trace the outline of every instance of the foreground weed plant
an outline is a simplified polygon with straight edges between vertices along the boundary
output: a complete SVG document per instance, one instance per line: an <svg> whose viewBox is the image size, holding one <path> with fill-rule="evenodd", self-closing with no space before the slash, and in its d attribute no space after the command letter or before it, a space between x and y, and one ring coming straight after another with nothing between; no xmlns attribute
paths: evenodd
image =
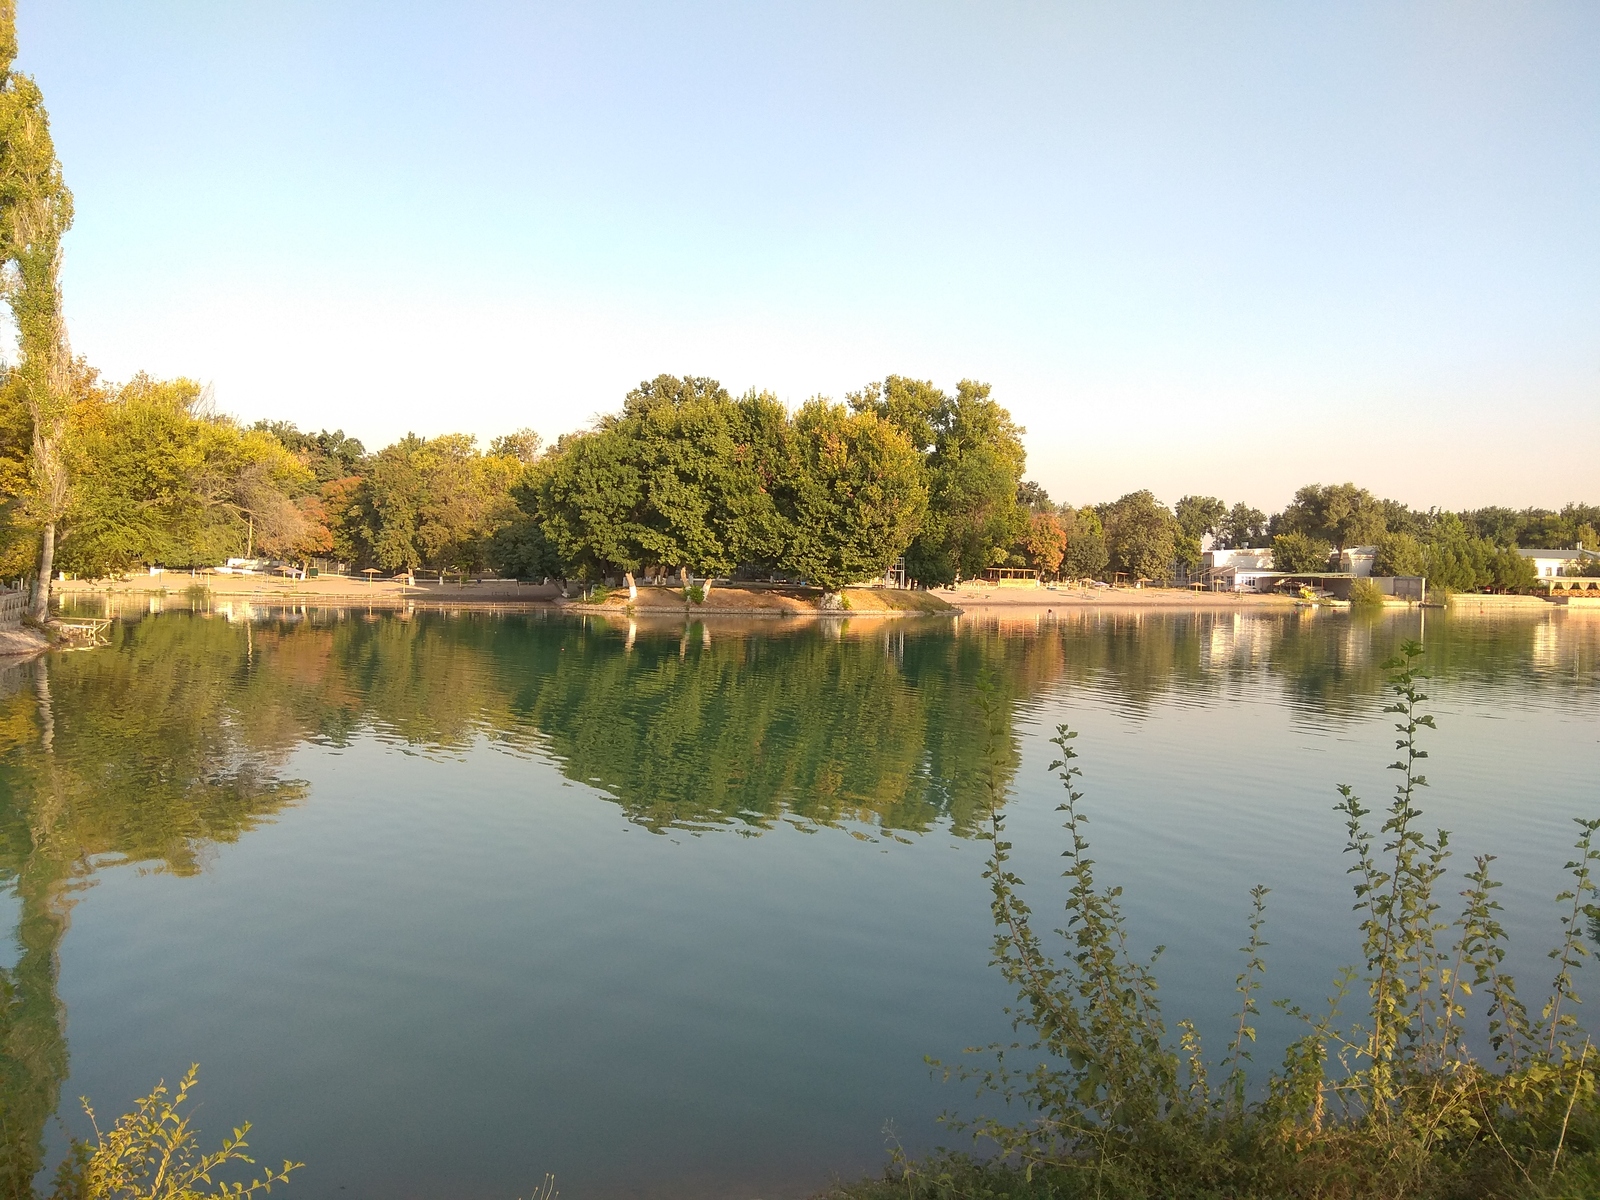
<svg viewBox="0 0 1600 1200"><path fill-rule="evenodd" d="M1340 973L1326 1011L1312 1013L1284 1000L1276 1004L1301 1027L1279 1066L1259 1081L1248 1078L1266 956L1266 887L1255 887L1231 1040L1214 1076L1193 1024L1182 1020L1170 1034L1158 1003L1154 961L1130 954L1118 888L1100 885L1091 856L1072 732L1062 725L1054 739L1067 840L1064 954L1047 953L1010 862L1001 807L1005 792L1004 715L992 713L988 772L994 962L1018 993L1010 1015L1023 1041L988 1047L992 1066L944 1068L1004 1101L1008 1116L951 1122L1000 1152L988 1163L955 1154L915 1163L898 1156L885 1180L838 1191L848 1196L1277 1197L1543 1197L1600 1195L1600 1106L1596 1102L1597 1051L1574 1017L1585 926L1597 918L1594 837L1600 821L1580 820L1568 886L1557 896L1563 930L1547 1000L1530 1011L1507 972L1491 854L1475 858L1454 921L1443 916L1437 891L1447 872L1449 835L1424 829L1417 793L1426 786L1418 735L1435 723L1422 709L1420 645L1408 642L1384 667L1391 672L1399 781L1379 825L1350 786L1339 788L1365 962ZM1479 1021L1493 1061L1480 1061L1467 1049L1469 1019Z"/></svg>
<svg viewBox="0 0 1600 1200"><path fill-rule="evenodd" d="M250 1183L213 1181L213 1175L233 1163L255 1165L246 1152L249 1123L232 1131L215 1152L200 1151L197 1134L181 1109L197 1081L198 1065L193 1065L184 1076L173 1095L163 1083L137 1102L133 1110L119 1117L109 1130L102 1132L86 1099L82 1103L95 1131L93 1141L79 1142L57 1173L55 1200L236 1200L271 1191L273 1183L287 1183L291 1172L304 1165L285 1160L280 1169L268 1168Z"/></svg>

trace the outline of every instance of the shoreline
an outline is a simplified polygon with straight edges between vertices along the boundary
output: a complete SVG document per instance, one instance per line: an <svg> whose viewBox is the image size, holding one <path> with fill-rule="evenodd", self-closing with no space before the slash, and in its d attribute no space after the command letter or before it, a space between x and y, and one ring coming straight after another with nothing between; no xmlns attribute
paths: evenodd
<svg viewBox="0 0 1600 1200"><path fill-rule="evenodd" d="M561 596L558 586L493 580L460 584L369 582L336 576L300 581L257 576L171 575L106 582L70 580L56 585L54 598L63 603L94 599L141 602L156 597L205 599L215 602L238 601L284 607L354 607L435 611L547 611L610 616L846 619L926 616L1045 615L1057 612L1108 609L1155 611L1289 612L1302 605L1294 596L1147 588L986 588L980 586L919 590L846 588L847 609L822 610L812 589L765 585L717 585L701 604L685 601L674 588L641 586L634 602L616 591L600 604ZM1562 611L1570 606L1540 596L1459 594L1451 597L1447 607L1455 612ZM1418 609L1418 601L1390 602L1383 611ZM0 649L0 656L35 652Z"/></svg>

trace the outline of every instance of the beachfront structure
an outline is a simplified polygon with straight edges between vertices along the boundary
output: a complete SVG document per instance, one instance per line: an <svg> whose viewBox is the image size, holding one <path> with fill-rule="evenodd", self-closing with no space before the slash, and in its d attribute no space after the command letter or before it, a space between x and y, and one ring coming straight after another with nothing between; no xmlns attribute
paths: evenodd
<svg viewBox="0 0 1600 1200"><path fill-rule="evenodd" d="M1273 553L1271 546L1250 548L1219 549L1207 550L1202 554L1202 568L1207 571L1230 567L1254 570L1273 570Z"/></svg>
<svg viewBox="0 0 1600 1200"><path fill-rule="evenodd" d="M1201 583L1215 591L1259 592L1271 590L1283 573L1274 570L1273 550L1269 547L1205 550L1202 555Z"/></svg>
<svg viewBox="0 0 1600 1200"><path fill-rule="evenodd" d="M1372 577L1378 549L1376 545L1346 547L1339 554L1338 572L1348 574L1358 578Z"/></svg>
<svg viewBox="0 0 1600 1200"><path fill-rule="evenodd" d="M1519 549L1518 553L1533 564L1536 575L1542 580L1577 575L1581 574L1585 562L1600 559L1600 553L1583 549L1580 545L1571 549Z"/></svg>
<svg viewBox="0 0 1600 1200"><path fill-rule="evenodd" d="M1005 587L1040 587L1040 573L1034 569L1016 568L988 568L984 574L983 583L990 586Z"/></svg>

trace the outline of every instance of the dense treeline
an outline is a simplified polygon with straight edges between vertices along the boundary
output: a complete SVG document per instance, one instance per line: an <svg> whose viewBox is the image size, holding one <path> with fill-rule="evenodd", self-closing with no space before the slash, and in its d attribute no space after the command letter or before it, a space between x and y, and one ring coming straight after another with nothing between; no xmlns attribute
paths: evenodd
<svg viewBox="0 0 1600 1200"><path fill-rule="evenodd" d="M963 380L951 394L930 383L892 375L836 403L818 397L792 411L767 392L734 397L713 379L662 375L629 392L620 410L548 446L526 429L479 447L470 435L409 436L374 453L341 431L308 433L282 422L239 423L216 412L198 383L137 377L124 386L107 386L80 362L59 455L68 481L57 517L56 564L62 570L94 577L154 565L197 568L250 553L301 562L320 556L385 571L494 572L522 577L595 579L629 573L761 574L803 579L830 588L880 574L901 555L911 579L941 585L998 566L1034 569L1051 578L1165 579L1198 569L1203 548L1272 547L1280 569L1326 570L1347 546L1376 545L1378 574L1422 575L1449 591L1531 586L1532 569L1516 547L1600 547L1600 508L1415 510L1351 484L1308 485L1278 514L1193 494L1168 507L1147 490L1081 508L1056 503L1025 475L1023 432L983 384ZM13 370L0 387L1 570L14 578L36 567L40 541L28 494L30 444L21 376Z"/></svg>
<svg viewBox="0 0 1600 1200"><path fill-rule="evenodd" d="M620 411L542 451L539 437L524 429L481 450L470 436L408 437L373 454L341 431L306 433L279 421L245 426L216 410L198 383L140 377L114 387L69 349L60 286L61 243L74 215L39 86L12 66L17 51L13 3L0 0L0 271L18 334L17 362L0 373L0 577L42 579L33 612L44 617L54 570L96 577L149 565L193 567L256 554L301 561L324 556L378 570L482 571L585 579L682 569L713 576L744 570L807 580L829 589L880 574L901 556L912 580L940 585L996 567L1032 568L1047 576L1163 579L1196 567L1204 546L1272 545L1279 567L1319 570L1344 546L1377 543L1380 574L1424 574L1443 588L1516 588L1532 581L1516 546L1595 546L1600 510L1580 504L1554 511L1417 512L1349 484L1305 487L1274 517L1246 505L1187 495L1169 509L1146 490L1080 509L1056 503L1024 477L1023 431L983 384L963 379L951 395L929 382L892 375L836 402L816 397L792 412L767 392L734 397L712 379L661 376L629 392Z"/></svg>

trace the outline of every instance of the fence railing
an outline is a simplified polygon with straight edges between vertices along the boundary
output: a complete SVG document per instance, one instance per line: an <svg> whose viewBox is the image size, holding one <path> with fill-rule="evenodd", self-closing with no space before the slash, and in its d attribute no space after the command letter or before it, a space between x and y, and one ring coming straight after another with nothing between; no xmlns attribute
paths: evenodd
<svg viewBox="0 0 1600 1200"><path fill-rule="evenodd" d="M28 597L26 591L0 589L0 627L9 627L17 625L26 613Z"/></svg>

